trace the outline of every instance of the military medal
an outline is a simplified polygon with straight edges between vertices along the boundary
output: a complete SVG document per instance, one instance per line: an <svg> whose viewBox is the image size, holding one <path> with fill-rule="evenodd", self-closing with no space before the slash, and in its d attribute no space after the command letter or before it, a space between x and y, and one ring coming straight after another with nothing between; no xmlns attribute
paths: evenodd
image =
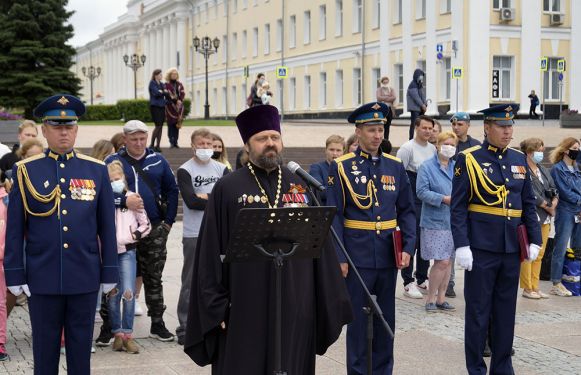
<svg viewBox="0 0 581 375"><path fill-rule="evenodd" d="M269 201L268 200L266 196L262 196L260 200L261 202L261 203L265 204Z"/></svg>
<svg viewBox="0 0 581 375"><path fill-rule="evenodd" d="M261 199L259 195L255 195L254 197L254 201L256 202L260 202Z"/></svg>
<svg viewBox="0 0 581 375"><path fill-rule="evenodd" d="M247 200L249 204L252 204L254 201L254 197L251 195L249 195Z"/></svg>
<svg viewBox="0 0 581 375"><path fill-rule="evenodd" d="M366 176L362 176L361 179L361 181L364 185L367 181L367 177Z"/></svg>

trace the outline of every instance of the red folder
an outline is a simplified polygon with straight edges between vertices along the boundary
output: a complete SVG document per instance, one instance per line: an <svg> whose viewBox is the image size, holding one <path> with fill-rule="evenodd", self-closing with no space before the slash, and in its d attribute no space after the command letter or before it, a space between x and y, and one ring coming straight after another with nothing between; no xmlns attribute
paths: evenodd
<svg viewBox="0 0 581 375"><path fill-rule="evenodd" d="M529 242L527 230L525 224L521 224L517 226L517 233L520 250L520 261L522 262L528 259L529 259Z"/></svg>
<svg viewBox="0 0 581 375"><path fill-rule="evenodd" d="M392 234L393 240L394 254L395 260L395 264L398 269L402 269L402 235L401 231L398 226Z"/></svg>

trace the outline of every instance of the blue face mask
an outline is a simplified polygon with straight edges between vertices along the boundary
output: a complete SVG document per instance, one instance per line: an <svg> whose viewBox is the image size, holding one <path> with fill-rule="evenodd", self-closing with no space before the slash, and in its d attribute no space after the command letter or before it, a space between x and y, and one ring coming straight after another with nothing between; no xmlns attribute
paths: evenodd
<svg viewBox="0 0 581 375"><path fill-rule="evenodd" d="M113 192L119 194L123 193L123 192L125 188L125 184L123 180L115 180L117 181L112 181L111 184Z"/></svg>
<svg viewBox="0 0 581 375"><path fill-rule="evenodd" d="M534 162L538 164L541 163L544 157L544 153L540 151L535 151L532 158Z"/></svg>

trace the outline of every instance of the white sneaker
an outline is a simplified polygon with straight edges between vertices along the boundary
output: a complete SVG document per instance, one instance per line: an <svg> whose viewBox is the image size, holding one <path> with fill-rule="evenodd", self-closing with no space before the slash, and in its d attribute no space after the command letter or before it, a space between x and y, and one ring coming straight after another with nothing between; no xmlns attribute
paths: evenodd
<svg viewBox="0 0 581 375"><path fill-rule="evenodd" d="M419 292L423 295L427 295L428 293L429 283L428 285L428 280L426 280L421 284L417 285L417 288Z"/></svg>
<svg viewBox="0 0 581 375"><path fill-rule="evenodd" d="M566 289L562 283L558 283L558 284L552 286L550 293L555 295L564 297L568 297L572 296L572 293L568 290Z"/></svg>
<svg viewBox="0 0 581 375"><path fill-rule="evenodd" d="M93 345L91 348L91 353L95 353L96 351L96 349Z"/></svg>
<svg viewBox="0 0 581 375"><path fill-rule="evenodd" d="M145 313L144 312L139 302L137 301L135 301L135 308L134 315L137 316L141 316Z"/></svg>
<svg viewBox="0 0 581 375"><path fill-rule="evenodd" d="M415 282L413 282L408 284L408 285L404 287L404 296L411 298L418 299L424 298L422 294L418 289Z"/></svg>

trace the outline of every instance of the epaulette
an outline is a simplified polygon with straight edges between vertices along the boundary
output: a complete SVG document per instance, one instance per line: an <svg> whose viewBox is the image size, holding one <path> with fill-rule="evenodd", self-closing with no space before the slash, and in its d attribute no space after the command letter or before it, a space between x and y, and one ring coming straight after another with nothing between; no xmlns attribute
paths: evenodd
<svg viewBox="0 0 581 375"><path fill-rule="evenodd" d="M339 157L334 160L338 163L346 160L350 159L356 156L355 153L351 152L351 153L346 154Z"/></svg>
<svg viewBox="0 0 581 375"><path fill-rule="evenodd" d="M35 160L41 159L47 156L46 155L43 151L43 153L37 154L23 160L21 160L15 163L17 167L18 166L19 166Z"/></svg>
<svg viewBox="0 0 581 375"><path fill-rule="evenodd" d="M402 162L401 159L390 154L386 153L382 153L383 156L392 160L396 161L400 163Z"/></svg>
<svg viewBox="0 0 581 375"><path fill-rule="evenodd" d="M478 145L471 147L463 151L461 152L466 155L472 152L480 149L481 147L481 145Z"/></svg>
<svg viewBox="0 0 581 375"><path fill-rule="evenodd" d="M510 149L517 152L521 154L523 154L525 153L520 150L515 148L509 147L509 149Z"/></svg>
<svg viewBox="0 0 581 375"><path fill-rule="evenodd" d="M76 153L76 156L80 159L81 159L93 162L99 164L104 165L106 164L102 161L86 155L80 153Z"/></svg>

